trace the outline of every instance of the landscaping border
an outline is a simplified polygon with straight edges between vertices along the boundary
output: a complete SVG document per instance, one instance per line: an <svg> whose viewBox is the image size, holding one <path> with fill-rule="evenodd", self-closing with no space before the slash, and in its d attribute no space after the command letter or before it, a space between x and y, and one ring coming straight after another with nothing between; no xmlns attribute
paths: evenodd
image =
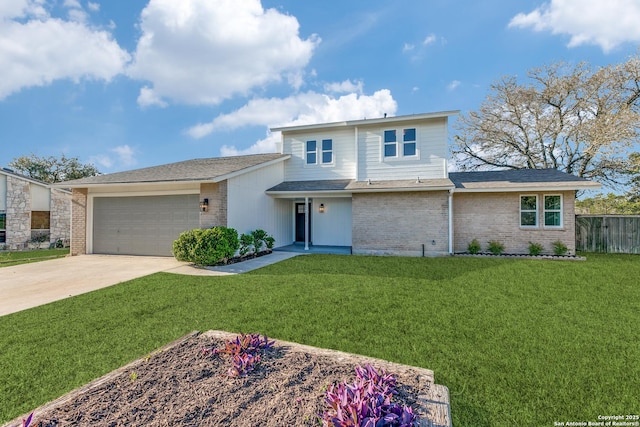
<svg viewBox="0 0 640 427"><path fill-rule="evenodd" d="M419 378L420 390L416 400L415 411L420 417L420 427L451 427L449 392L446 386L435 384L433 371L427 369L398 364L393 362L327 349L318 348L285 341L274 340L277 347L289 352L298 352L334 358L341 362L356 365L372 364L394 374L410 374L415 375ZM39 415L73 400L78 396L84 394L126 372L131 371L137 366L146 362L149 356L145 356L113 371L50 402L38 408L33 411L33 417L36 421ZM195 338L211 338L223 340L229 340L235 338L238 334L222 331L211 330L203 333L195 331L188 334L152 352L154 354L167 351ZM30 414L25 414L3 425L2 427L16 427L21 425L23 419L27 418Z"/></svg>

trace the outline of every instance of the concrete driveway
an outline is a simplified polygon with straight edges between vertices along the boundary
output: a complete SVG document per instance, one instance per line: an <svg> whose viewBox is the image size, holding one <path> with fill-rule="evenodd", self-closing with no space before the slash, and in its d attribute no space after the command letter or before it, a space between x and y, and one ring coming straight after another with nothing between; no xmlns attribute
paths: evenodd
<svg viewBox="0 0 640 427"><path fill-rule="evenodd" d="M5 315L109 286L161 271L183 274L210 275L220 275L224 273L195 268L183 262L179 262L170 257L114 256L102 255L84 255L0 268L0 316Z"/></svg>

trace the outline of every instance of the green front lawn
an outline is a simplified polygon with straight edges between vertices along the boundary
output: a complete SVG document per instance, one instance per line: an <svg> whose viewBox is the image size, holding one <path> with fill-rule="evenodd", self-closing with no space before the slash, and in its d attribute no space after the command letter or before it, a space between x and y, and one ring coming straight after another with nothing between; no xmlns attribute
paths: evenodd
<svg viewBox="0 0 640 427"><path fill-rule="evenodd" d="M52 249L34 250L22 251L0 252L0 268L8 266L40 261L57 258L62 258L69 254L69 248L62 248L58 249Z"/></svg>
<svg viewBox="0 0 640 427"><path fill-rule="evenodd" d="M275 338L366 355L433 369L437 382L450 388L454 426L553 426L555 421L597 421L598 415L639 414L640 354L640 256L588 255L587 262L464 258L409 258L306 255L239 276L195 277L162 273L0 318L0 424L24 413L193 330L218 329L237 332L259 332Z"/></svg>

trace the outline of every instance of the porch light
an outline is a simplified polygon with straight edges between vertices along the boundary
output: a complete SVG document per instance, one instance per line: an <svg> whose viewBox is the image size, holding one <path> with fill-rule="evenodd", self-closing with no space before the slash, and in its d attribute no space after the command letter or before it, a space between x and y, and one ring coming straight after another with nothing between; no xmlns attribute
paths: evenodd
<svg viewBox="0 0 640 427"><path fill-rule="evenodd" d="M322 202L319 206L319 213L324 213L325 211L325 206Z"/></svg>
<svg viewBox="0 0 640 427"><path fill-rule="evenodd" d="M206 212L208 210L209 202L208 198L206 198L201 202L200 203L200 209L202 212Z"/></svg>

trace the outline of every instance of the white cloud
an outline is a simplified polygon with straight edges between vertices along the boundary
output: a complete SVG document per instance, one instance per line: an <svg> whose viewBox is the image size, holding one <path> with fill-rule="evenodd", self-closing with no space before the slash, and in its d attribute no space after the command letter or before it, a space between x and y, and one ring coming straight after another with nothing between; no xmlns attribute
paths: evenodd
<svg viewBox="0 0 640 427"><path fill-rule="evenodd" d="M386 114L391 117L397 112L397 104L388 89L382 89L369 96L353 93L336 98L313 92L305 93L282 99L261 99L253 100L243 107L231 113L218 116L211 123L197 125L186 132L193 137L202 137L218 130L231 130L250 125L262 125L271 127L280 126L290 126L370 118L382 117ZM277 135L268 135L265 139L258 141L248 149L239 150L231 146L223 146L220 152L224 155L261 153L259 152L274 152L276 142L280 140Z"/></svg>
<svg viewBox="0 0 640 427"><path fill-rule="evenodd" d="M88 9L92 11L93 12L98 12L100 9L100 4L98 3L90 2L90 0L87 4Z"/></svg>
<svg viewBox="0 0 640 427"><path fill-rule="evenodd" d="M125 166L131 166L136 165L137 161L135 157L135 150L128 145L121 145L123 146L118 146L110 150L117 155L119 163Z"/></svg>
<svg viewBox="0 0 640 427"><path fill-rule="evenodd" d="M299 24L295 17L283 14L273 9L264 10L259 0L219 0L215 2L208 0L185 0L179 1L151 0L142 12L140 26L142 32L134 55L135 59L128 71L130 76L151 82L155 98L172 100L189 104L216 104L237 94L246 95L252 90L287 78L295 88L301 85L300 72L307 64L319 40L315 35L305 41L299 37Z"/></svg>
<svg viewBox="0 0 640 427"><path fill-rule="evenodd" d="M447 87L448 90L452 91L458 88L461 84L462 83L458 80L454 80L448 84Z"/></svg>
<svg viewBox="0 0 640 427"><path fill-rule="evenodd" d="M434 33L430 34L424 39L423 44L424 45L430 45L436 42L437 40L437 39Z"/></svg>
<svg viewBox="0 0 640 427"><path fill-rule="evenodd" d="M120 168L128 168L137 164L137 160L135 157L136 151L128 145L123 145L112 148L108 151L112 154L99 154L90 157L90 163L97 165L99 170L101 168L109 170L117 166Z"/></svg>
<svg viewBox="0 0 640 427"><path fill-rule="evenodd" d="M91 28L77 20L67 21L50 17L43 8L44 2L40 0L18 2L19 7L10 8L0 5L0 69L4 70L0 85L0 100L26 87L47 85L58 79L70 79L76 82L84 78L108 81L123 70L124 65L130 58L129 54L121 48L108 32Z"/></svg>
<svg viewBox="0 0 640 427"><path fill-rule="evenodd" d="M164 101L158 96L157 97L156 93L150 88L146 86L140 89L140 93L137 100L138 104L142 107L155 106L161 107L163 108L168 106L168 103Z"/></svg>
<svg viewBox="0 0 640 427"><path fill-rule="evenodd" d="M405 43L403 47L403 52L406 52L404 53L411 51L415 49L415 45L407 43Z"/></svg>
<svg viewBox="0 0 640 427"><path fill-rule="evenodd" d="M519 13L509 22L509 27L526 28L531 28L535 31L549 31L553 34L566 34L570 36L569 47L574 47L586 44L598 45L605 53L626 42L640 43L640 3L636 0L611 0L604 2L597 0L552 0L529 13Z"/></svg>
<svg viewBox="0 0 640 427"><path fill-rule="evenodd" d="M350 93L354 92L359 94L363 94L363 82L364 81L360 80L353 82L349 79L342 82L338 82L328 83L324 85L325 92L336 93Z"/></svg>

